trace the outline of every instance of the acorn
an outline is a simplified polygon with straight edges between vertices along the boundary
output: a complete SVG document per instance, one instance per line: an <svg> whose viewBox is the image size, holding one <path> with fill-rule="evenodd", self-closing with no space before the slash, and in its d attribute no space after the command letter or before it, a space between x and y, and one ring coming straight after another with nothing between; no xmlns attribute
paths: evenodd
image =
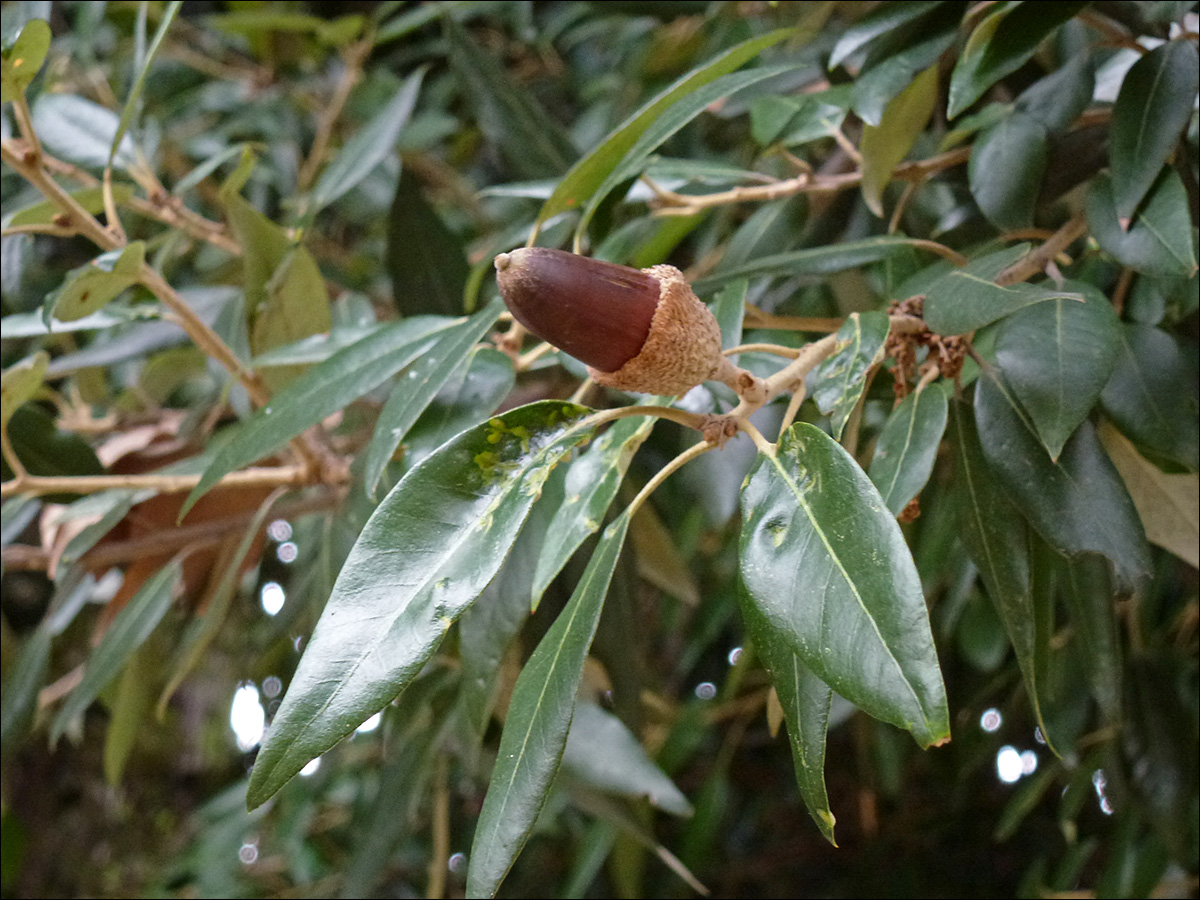
<svg viewBox="0 0 1200 900"><path fill-rule="evenodd" d="M682 394L706 380L720 380L744 395L745 390L762 381L735 366L722 354L720 329L712 313L696 296L680 271L671 265L658 265L639 270L549 248L531 247L500 254L494 259L500 291L513 316L530 332L585 363L592 378L601 385L625 391L661 394Z"/></svg>

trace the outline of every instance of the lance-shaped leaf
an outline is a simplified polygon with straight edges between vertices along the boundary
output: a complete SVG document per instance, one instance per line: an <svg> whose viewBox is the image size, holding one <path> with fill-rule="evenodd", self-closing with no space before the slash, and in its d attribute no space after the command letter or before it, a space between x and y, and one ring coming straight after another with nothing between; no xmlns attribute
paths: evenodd
<svg viewBox="0 0 1200 900"><path fill-rule="evenodd" d="M181 571L181 561L177 558L149 578L117 616L99 644L88 659L80 682L67 698L51 725L50 740L55 743L72 720L83 712L123 667L132 654L145 642L171 605L174 595L175 586Z"/></svg>
<svg viewBox="0 0 1200 900"><path fill-rule="evenodd" d="M956 453L957 516L960 536L984 583L986 590L1012 644L1025 685L1028 700L1043 734L1053 751L1055 735L1050 732L1041 709L1041 697L1044 692L1038 677L1038 641L1031 570L1031 536L1029 526L1009 501L989 470L971 412L964 404L956 403L951 420L951 431Z"/></svg>
<svg viewBox="0 0 1200 900"><path fill-rule="evenodd" d="M87 264L71 271L60 288L48 296L44 309L47 324L52 317L61 321L72 321L95 313L137 281L144 261L145 245L141 240L123 247L106 252Z"/></svg>
<svg viewBox="0 0 1200 900"><path fill-rule="evenodd" d="M1094 427L1085 420L1067 442L1057 461L1049 459L1031 423L998 372L988 371L976 383L975 402L976 421L985 457L1001 484L1044 540L1062 553L1073 556L1082 553L1099 553L1111 559L1120 585L1128 591L1149 573L1149 552L1143 527L1121 479L1099 442Z"/></svg>
<svg viewBox="0 0 1200 900"><path fill-rule="evenodd" d="M951 77L948 102L948 116L952 119L974 103L988 88L1007 75L1017 70L1032 56L1040 42L1060 25L1074 16L1087 2L1072 1L1049 4L1008 2L996 5L975 27L960 56Z"/></svg>
<svg viewBox="0 0 1200 900"><path fill-rule="evenodd" d="M878 125L865 125L860 143L862 158L862 177L861 188L864 201L876 216L883 216L883 192L891 179L893 170L906 156L932 115L937 98L938 66L932 65L916 76L908 86L891 100L883 111Z"/></svg>
<svg viewBox="0 0 1200 900"><path fill-rule="evenodd" d="M885 259L916 243L913 239L896 236L882 235L870 238L775 254L755 259L694 281L693 288L701 293L735 279L747 277L774 276L823 275L847 270Z"/></svg>
<svg viewBox="0 0 1200 900"><path fill-rule="evenodd" d="M581 208L611 172L620 164L642 135L674 103L717 78L739 68L766 48L795 33L790 29L780 29L736 45L705 64L689 72L635 113L594 150L573 165L540 210L537 221L541 223L562 212Z"/></svg>
<svg viewBox="0 0 1200 900"><path fill-rule="evenodd" d="M921 490L929 479L947 422L947 402L945 390L940 385L931 385L912 393L892 412L878 438L869 471L870 478L878 488L887 508L897 516Z"/></svg>
<svg viewBox="0 0 1200 900"><path fill-rule="evenodd" d="M996 338L996 361L1006 381L1030 419L1052 460L1057 459L1066 441L1095 405L1112 373L1120 348L1120 323L1108 299L1090 284L1067 282L1063 287L1075 289L1086 298L1084 303L1058 298L1017 311L998 326Z"/></svg>
<svg viewBox="0 0 1200 900"><path fill-rule="evenodd" d="M49 355L43 351L39 351L33 355L10 366L0 376L0 427L6 427L14 412L22 405L33 397L42 385L49 362Z"/></svg>
<svg viewBox="0 0 1200 900"><path fill-rule="evenodd" d="M588 536L600 528L635 453L649 435L656 421L654 417L631 417L617 422L571 464L566 477L565 496L548 529L532 583L531 607L535 610L545 590ZM655 398L654 403L665 398Z"/></svg>
<svg viewBox="0 0 1200 900"><path fill-rule="evenodd" d="M371 442L368 446L363 480L366 490L373 495L386 465L408 431L442 388L466 359L472 348L494 324L500 312L499 304L492 304L471 318L439 334L433 343L397 382L379 416Z"/></svg>
<svg viewBox="0 0 1200 900"><path fill-rule="evenodd" d="M1017 112L986 129L976 140L969 163L969 182L972 195L988 220L1000 230L1012 230L1031 226L1048 158L1048 134L1045 126L1033 116Z"/></svg>
<svg viewBox="0 0 1200 900"><path fill-rule="evenodd" d="M398 180L387 222L386 268L391 279L393 301L399 314L405 316L423 313L460 314L464 309L464 292L471 276L471 270L461 236L450 229L422 193L419 179L406 167ZM486 267L491 268L490 255Z"/></svg>
<svg viewBox="0 0 1200 900"><path fill-rule="evenodd" d="M834 832L835 818L830 808L824 774L828 719L832 698L832 689L802 663L791 644L770 622L745 589L738 591L740 607L756 653L769 673L786 722L797 785L808 810L824 837L835 846Z"/></svg>
<svg viewBox="0 0 1200 900"><path fill-rule="evenodd" d="M0 59L0 102L11 102L31 83L40 69L50 46L52 34L48 22L41 19L32 19L26 22L10 46L4 47Z"/></svg>
<svg viewBox="0 0 1200 900"><path fill-rule="evenodd" d="M1061 565L1058 573L1071 611L1071 623L1082 638L1082 649L1093 694L1108 723L1115 727L1122 722L1122 704L1123 682L1121 644L1116 613L1115 594L1107 561L1097 555L1082 555L1073 559L1058 558Z"/></svg>
<svg viewBox="0 0 1200 900"><path fill-rule="evenodd" d="M453 325L457 321L433 317L414 317L385 327L334 354L291 383L242 425L230 441L222 447L185 503L180 515L185 514L197 500L224 475L272 453L292 438L381 384L411 362L429 343L435 333Z"/></svg>
<svg viewBox="0 0 1200 900"><path fill-rule="evenodd" d="M1111 159L1114 203L1119 222L1127 228L1136 209L1155 181L1177 144L1192 115L1200 79L1200 56L1194 43L1188 40L1169 41L1141 57L1125 75L1113 111Z"/></svg>
<svg viewBox="0 0 1200 900"><path fill-rule="evenodd" d="M881 4L857 22L840 37L830 54L828 66L831 71L844 60L876 43L885 41L899 30L907 28L920 18L941 6L941 2L929 2L921 0L918 2L895 2Z"/></svg>
<svg viewBox="0 0 1200 900"><path fill-rule="evenodd" d="M61 212L61 208L54 201L44 201L27 207L15 213L6 223L10 227L39 224L50 224ZM71 192L70 196L85 210L90 214L95 215L104 211L104 189L100 187L90 187ZM119 206L127 202L134 194L133 188L127 184L114 184L111 189L114 203Z"/></svg>
<svg viewBox="0 0 1200 900"><path fill-rule="evenodd" d="M800 422L783 434L775 453L761 453L742 491L741 575L751 597L777 641L790 648L815 675L870 714L912 732L922 747L942 743L949 738L947 703L919 578L899 526L868 477L842 447L815 426Z"/></svg>
<svg viewBox="0 0 1200 900"><path fill-rule="evenodd" d="M650 758L636 737L617 716L592 703L582 703L575 710L562 759L563 772L591 787L622 796L646 799L652 806L677 816L688 817L694 813L691 804L670 778Z"/></svg>
<svg viewBox="0 0 1200 900"><path fill-rule="evenodd" d="M53 633L44 623L29 636L19 650L19 657L11 662L0 695L0 756L7 757L10 749L16 747L32 723L38 706L38 694L44 685L48 674Z"/></svg>
<svg viewBox="0 0 1200 900"><path fill-rule="evenodd" d="M822 413L831 415L834 439L839 439L851 413L863 394L871 368L882 360L890 325L888 314L878 311L852 313L838 331L835 352L825 359L812 374L812 395Z"/></svg>
<svg viewBox="0 0 1200 900"><path fill-rule="evenodd" d="M930 329L941 335L963 334L980 328L1026 306L1057 298L1065 298L1082 301L1082 296L1077 293L1019 283L1003 286L993 282L997 275L1021 258L1029 249L1028 245L1022 244L972 260L967 266L950 272L937 279L928 289L924 305L924 318Z"/></svg>
<svg viewBox="0 0 1200 900"><path fill-rule="evenodd" d="M1192 222L1188 207L1187 192L1175 170L1168 169L1163 171L1138 210L1129 228L1122 227L1115 204L1113 180L1103 172L1094 179L1087 199L1086 210L1088 224L1099 246L1122 264L1148 274L1157 275L1190 277L1197 271L1197 261L1192 236Z"/></svg>
<svg viewBox="0 0 1200 900"><path fill-rule="evenodd" d="M466 893L473 897L493 897L526 842L541 809L564 752L583 669L631 517L627 510L606 529L573 595L527 662L515 685L501 740L498 758L480 816L471 850Z"/></svg>
<svg viewBox="0 0 1200 900"><path fill-rule="evenodd" d="M419 672L438 647L447 630L496 574L551 470L569 450L591 435L591 426L581 420L588 409L564 402L545 401L514 409L458 436L409 472L385 498L368 521L346 561L258 757L246 798L250 808L260 805L313 758L327 750L398 695Z"/></svg>
<svg viewBox="0 0 1200 900"><path fill-rule="evenodd" d="M44 147L56 156L85 167L102 169L111 162L122 168L128 167L136 162L137 154L133 143L128 134L122 139L114 156L109 154L119 127L119 117L112 110L76 95L63 93L42 93L33 106L33 126Z"/></svg>

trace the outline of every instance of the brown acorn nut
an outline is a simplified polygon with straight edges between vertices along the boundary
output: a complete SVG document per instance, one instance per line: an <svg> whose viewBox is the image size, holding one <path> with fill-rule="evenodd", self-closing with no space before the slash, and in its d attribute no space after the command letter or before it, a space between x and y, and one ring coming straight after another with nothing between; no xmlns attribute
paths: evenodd
<svg viewBox="0 0 1200 900"><path fill-rule="evenodd" d="M501 294L514 316L527 330L584 362L596 383L625 391L664 394L681 394L707 379L722 380L736 389L749 376L721 354L721 333L713 314L698 300L679 270L666 264L639 270L548 248L531 247L500 254L494 260Z"/></svg>

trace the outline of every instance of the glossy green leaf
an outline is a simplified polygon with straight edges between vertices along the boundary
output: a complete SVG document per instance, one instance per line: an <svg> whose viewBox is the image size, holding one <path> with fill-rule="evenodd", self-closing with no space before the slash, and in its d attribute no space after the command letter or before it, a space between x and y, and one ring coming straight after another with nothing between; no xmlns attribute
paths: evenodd
<svg viewBox="0 0 1200 900"><path fill-rule="evenodd" d="M91 169L101 170L109 164L110 152L120 124L118 116L112 110L72 94L42 93L33 106L33 124L40 140L47 150L57 157ZM110 161L122 169L136 162L137 154L131 139L126 135L119 144L117 152Z"/></svg>
<svg viewBox="0 0 1200 900"><path fill-rule="evenodd" d="M891 179L893 169L905 158L931 117L937 99L938 83L938 67L934 65L921 72L887 104L877 126L864 125L859 147L862 157L862 195L867 205L876 216L883 216L883 192Z"/></svg>
<svg viewBox="0 0 1200 900"><path fill-rule="evenodd" d="M935 384L909 394L891 413L876 442L874 456L869 468L870 478L879 490L886 507L897 516L923 488L929 479L946 426L947 416L946 391L942 386Z"/></svg>
<svg viewBox="0 0 1200 900"><path fill-rule="evenodd" d="M1092 100L1095 89L1094 62L1088 53L1077 53L1065 61L1062 66L1041 78L1023 92L1015 104L1016 111L1040 122L1050 134L1057 134L1066 130L1087 107Z"/></svg>
<svg viewBox="0 0 1200 900"><path fill-rule="evenodd" d="M30 474L52 476L101 474L104 470L94 451L88 442L74 432L59 430L53 417L37 404L25 404L13 410L8 425L8 437L18 458ZM7 459L0 459L0 468L4 480L13 477ZM55 494L44 498L49 502L68 502L72 495Z"/></svg>
<svg viewBox="0 0 1200 900"><path fill-rule="evenodd" d="M0 102L8 102L17 98L38 74L50 46L52 34L48 22L35 18L26 22L10 47L5 47L0 59Z"/></svg>
<svg viewBox="0 0 1200 900"><path fill-rule="evenodd" d="M769 673L785 717L797 786L809 812L824 837L835 846L834 834L835 818L830 808L824 774L828 719L832 696L832 689L803 664L792 645L751 599L746 590L739 590L739 605L756 653Z"/></svg>
<svg viewBox="0 0 1200 900"><path fill-rule="evenodd" d="M411 362L423 351L438 332L454 325L456 321L432 317L416 317L389 325L331 356L288 385L239 427L232 439L222 447L185 503L181 515L224 475L273 453L291 439L384 382Z"/></svg>
<svg viewBox="0 0 1200 900"><path fill-rule="evenodd" d="M50 741L54 744L73 720L84 712L113 678L117 676L131 656L147 639L171 606L181 571L182 561L178 557L152 575L114 619L101 641L88 658L80 682L67 697L50 727Z"/></svg>
<svg viewBox="0 0 1200 900"><path fill-rule="evenodd" d="M792 29L781 29L742 42L688 73L646 104L613 132L595 149L578 160L565 175L539 213L537 220L539 224L563 212L581 208L613 170L620 164L642 135L674 103L714 80L739 68L766 48L793 34Z"/></svg>
<svg viewBox="0 0 1200 900"><path fill-rule="evenodd" d="M1133 223L1127 230L1122 228L1114 202L1112 178L1103 173L1094 178L1087 200L1086 212L1088 224L1098 244L1121 264L1152 275L1191 277L1197 270L1193 223L1189 214L1187 193L1177 173L1169 169L1162 173L1136 214Z"/></svg>
<svg viewBox="0 0 1200 900"><path fill-rule="evenodd" d="M828 102L827 96L832 90L816 94L794 97L768 94L754 100L750 110L752 135L760 146L766 147L778 142L786 146L795 146L831 136L834 131L840 128L847 111L845 105Z"/></svg>
<svg viewBox="0 0 1200 900"><path fill-rule="evenodd" d="M1015 653L1031 708L1045 738L1052 749L1058 736L1048 726L1041 709L1043 691L1038 664L1038 638L1032 570L1032 537L1029 526L1009 501L1004 490L990 471L970 409L963 404L955 403L950 429L956 453L957 518L960 537L980 576Z"/></svg>
<svg viewBox="0 0 1200 900"><path fill-rule="evenodd" d="M952 26L934 31L917 42L871 67L860 75L853 85L853 109L867 125L876 126L881 125L884 113L890 102L908 85L913 81L916 74L934 65L955 40L958 29ZM903 6L916 5L906 1Z"/></svg>
<svg viewBox="0 0 1200 900"><path fill-rule="evenodd" d="M474 897L494 897L529 836L562 759L586 659L628 527L629 515L624 513L607 528L571 598L531 656L514 685L496 764L475 832L467 878L467 895Z"/></svg>
<svg viewBox="0 0 1200 900"><path fill-rule="evenodd" d="M828 66L831 70L853 54L868 48L875 42L886 39L897 31L912 24L921 17L941 6L941 2L915 1L882 3L856 23L839 38L830 54Z"/></svg>
<svg viewBox="0 0 1200 900"><path fill-rule="evenodd" d="M1192 116L1200 80L1200 55L1194 42L1187 40L1178 40L1165 43L1141 57L1126 74L1113 109L1111 159L1113 200L1119 222L1126 227L1177 145Z"/></svg>
<svg viewBox="0 0 1200 900"><path fill-rule="evenodd" d="M722 332L722 349L727 350L741 344L748 283L744 278L729 283L714 296L710 307ZM736 356L732 361L737 362Z"/></svg>
<svg viewBox="0 0 1200 900"><path fill-rule="evenodd" d="M452 17L443 17L444 30L450 50L449 60L464 84L467 100L475 106L481 130L519 178L540 178L563 173L578 156L563 128L541 105L528 89L514 81L508 70L491 55L478 46Z"/></svg>
<svg viewBox="0 0 1200 900"><path fill-rule="evenodd" d="M1142 524L1121 479L1103 449L1090 422L1084 421L1069 439L1057 461L1051 460L1013 395L994 371L978 379L975 392L975 414L981 443L989 465L1006 492L1046 542L1068 556L1096 552L1110 558L1122 589L1131 590L1149 571L1149 552Z"/></svg>
<svg viewBox="0 0 1200 900"><path fill-rule="evenodd" d="M49 355L44 351L39 351L5 369L0 377L0 427L6 427L15 411L34 396L42 386L49 361Z"/></svg>
<svg viewBox="0 0 1200 900"><path fill-rule="evenodd" d="M409 77L385 106L375 114L371 121L353 135L324 170L312 191L305 213L310 221L319 211L343 196L364 180L373 169L394 153L399 135L411 116L425 72L423 67Z"/></svg>
<svg viewBox="0 0 1200 900"><path fill-rule="evenodd" d="M141 109L141 98L150 68L170 27L182 6L182 0L172 0L163 11L155 34L141 59L133 84L127 97L112 141L109 149L108 164L112 163L120 149L126 133ZM141 35L144 41L144 30Z"/></svg>
<svg viewBox="0 0 1200 900"><path fill-rule="evenodd" d="M11 749L18 745L32 723L37 709L38 693L45 684L49 669L52 635L51 630L44 625L34 630L21 647L19 656L7 671L0 698L0 754L6 759Z"/></svg>
<svg viewBox="0 0 1200 900"><path fill-rule="evenodd" d="M870 714L912 732L922 747L942 743L950 736L947 703L919 579L900 529L870 480L844 449L818 428L801 422L783 434L775 454L760 453L742 491L741 575L751 597L776 641L790 648L815 675Z"/></svg>
<svg viewBox="0 0 1200 900"><path fill-rule="evenodd" d="M412 426L455 372L466 360L471 350L494 325L502 308L495 302L460 324L440 332L433 342L397 381L377 420L373 436L366 451L363 479L365 489L373 497L387 463Z"/></svg>
<svg viewBox="0 0 1200 900"><path fill-rule="evenodd" d="M418 673L439 646L449 625L474 601L499 568L550 471L568 451L590 435L591 427L580 422L587 409L561 401L544 401L515 409L459 435L408 473L375 510L346 561L259 754L246 799L252 809L267 800L311 759L324 752L397 696Z"/></svg>
<svg viewBox="0 0 1200 900"><path fill-rule="evenodd" d="M1085 303L1058 298L1017 311L998 325L994 355L1007 383L1033 424L1051 459L1056 460L1069 437L1092 410L1112 374L1120 348L1120 323L1108 299L1087 282L1064 282L1063 289L1074 290L1085 297Z"/></svg>
<svg viewBox="0 0 1200 900"><path fill-rule="evenodd" d="M43 201L16 212L6 224L11 227L40 224L50 224L61 212L60 206L50 201ZM91 215L100 214L104 209L104 189L100 187L93 187L71 192L70 196ZM114 184L112 190L114 202L119 206L129 200L135 194L132 186L125 184Z"/></svg>
<svg viewBox="0 0 1200 900"><path fill-rule="evenodd" d="M401 174L388 216L387 233L386 267L391 280L393 301L400 315L432 313L458 315L463 312L464 294L470 274L470 268L461 238L449 229L422 193L417 179L406 168Z"/></svg>
<svg viewBox="0 0 1200 900"><path fill-rule="evenodd" d="M973 260L965 267L953 270L939 278L928 289L924 305L924 318L930 329L939 334L952 335L971 332L1027 306L1058 298L1082 301L1082 294L1031 285L1023 282L1005 286L997 285L993 279L1028 252L1028 245L1018 245Z"/></svg>
<svg viewBox="0 0 1200 900"><path fill-rule="evenodd" d="M879 311L870 311L863 313L852 313L837 332L837 341L834 352L819 364L811 376L811 394L821 412L831 416L831 428L835 440L839 439L850 415L866 388L869 371L881 361L891 325L887 314Z"/></svg>
<svg viewBox="0 0 1200 900"><path fill-rule="evenodd" d="M561 761L563 772L591 787L612 794L637 799L645 799L653 806L673 815L685 817L692 815L692 806L671 779L650 758L635 736L618 717L592 703L581 703L575 709Z"/></svg>
<svg viewBox="0 0 1200 900"><path fill-rule="evenodd" d="M576 229L576 236L584 234L599 206L618 185L640 174L654 151L663 143L701 113L738 91L757 83L786 73L794 69L793 64L782 64L727 74L709 83L698 86L661 112L637 137L587 200Z"/></svg>
<svg viewBox="0 0 1200 900"><path fill-rule="evenodd" d="M45 308L48 319L52 317L62 321L71 321L93 314L134 284L140 277L144 261L145 245L141 240L121 248L106 252L87 264L72 270L58 289L47 296Z"/></svg>
<svg viewBox="0 0 1200 900"><path fill-rule="evenodd" d="M1117 728L1122 721L1123 691L1122 653L1115 595L1107 561L1098 555L1082 555L1070 560L1060 558L1059 580L1063 587L1071 613L1071 623L1082 639L1082 648L1092 692L1107 722Z"/></svg>
<svg viewBox="0 0 1200 900"><path fill-rule="evenodd" d="M714 275L741 268L792 250L801 234L809 213L809 205L806 197L796 196L762 204L733 233L725 245L724 253L714 270ZM712 284L701 279L700 284ZM734 281L745 281L743 277Z"/></svg>
<svg viewBox="0 0 1200 900"><path fill-rule="evenodd" d="M970 106L993 84L1020 68L1032 55L1043 39L1082 9L1087 2L1065 2L1054 3L1003 3L992 9L976 26L967 42L951 75L948 103L948 117L953 119Z"/></svg>
<svg viewBox="0 0 1200 900"><path fill-rule="evenodd" d="M895 236L879 236L859 240L774 254L752 260L692 281L695 290L702 293L720 286L734 279L774 276L825 275L847 270L885 259L902 249L913 245L913 239Z"/></svg>
<svg viewBox="0 0 1200 900"><path fill-rule="evenodd" d="M637 450L649 435L657 420L653 417L631 417L617 421L571 464L567 473L564 498L548 529L532 583L531 606L535 611L545 590L588 536L599 530ZM652 403L670 398L655 398Z"/></svg>
<svg viewBox="0 0 1200 900"><path fill-rule="evenodd" d="M284 366L306 366L323 362L335 353L383 329L387 325L335 326L328 333L314 334L291 343L282 345L255 356L252 362L256 369Z"/></svg>
<svg viewBox="0 0 1200 900"><path fill-rule="evenodd" d="M250 334L250 349L256 354L263 353L275 347L289 345L306 337L329 332L332 323L328 294L323 277L314 257L305 247L298 245L288 250L263 287L264 297L253 312ZM274 392L304 373L302 368L276 367L259 374Z"/></svg>
<svg viewBox="0 0 1200 900"><path fill-rule="evenodd" d="M988 220L1000 230L1014 230L1031 226L1048 158L1048 132L1037 118L1017 112L983 131L975 143L969 163L969 181L972 195Z"/></svg>

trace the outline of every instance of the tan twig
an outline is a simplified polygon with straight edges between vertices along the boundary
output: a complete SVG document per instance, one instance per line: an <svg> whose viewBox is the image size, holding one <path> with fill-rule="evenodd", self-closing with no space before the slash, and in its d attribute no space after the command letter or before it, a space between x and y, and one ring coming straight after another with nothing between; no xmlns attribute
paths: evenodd
<svg viewBox="0 0 1200 900"><path fill-rule="evenodd" d="M333 95L319 114L316 131L311 149L298 174L297 186L300 191L305 191L311 186L324 162L333 130L346 105L351 92L362 76L363 66L373 47L373 40L367 39L350 44L343 53L344 68Z"/></svg>
<svg viewBox="0 0 1200 900"><path fill-rule="evenodd" d="M89 494L114 489L150 489L164 494L190 491L199 483L202 475L176 475L154 474L75 476L42 476L26 473L18 475L14 466L14 478L0 485L0 500L19 495L41 495L57 493ZM281 485L302 486L309 483L311 476L309 467L288 465L285 466L248 468L225 475L214 487L276 486Z"/></svg>
<svg viewBox="0 0 1200 900"><path fill-rule="evenodd" d="M1043 272L1048 264L1054 260L1056 256L1087 231L1086 218L1081 214L1071 219L1060 228L1047 240L997 275L994 282L1001 287L1024 281Z"/></svg>

